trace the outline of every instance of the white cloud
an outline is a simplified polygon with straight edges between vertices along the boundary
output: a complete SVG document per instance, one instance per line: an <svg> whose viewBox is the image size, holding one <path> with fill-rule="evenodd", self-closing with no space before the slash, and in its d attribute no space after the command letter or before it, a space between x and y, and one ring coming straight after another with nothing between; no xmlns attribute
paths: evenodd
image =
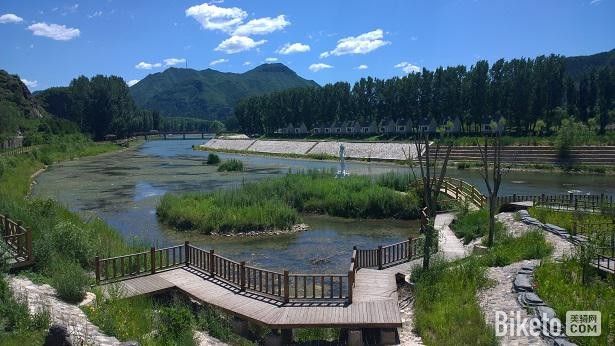
<svg viewBox="0 0 615 346"><path fill-rule="evenodd" d="M265 40L255 41L249 37L241 36L231 36L231 37L221 42L214 50L217 51L222 51L228 54L232 54L241 52L246 51L263 44L268 41Z"/></svg>
<svg viewBox="0 0 615 346"><path fill-rule="evenodd" d="M90 15L88 15L88 19L89 18L99 17L102 16L103 12L101 11L96 11Z"/></svg>
<svg viewBox="0 0 615 346"><path fill-rule="evenodd" d="M270 63L277 62L278 60L278 58L272 57L268 57L270 58L267 58L266 57L265 62Z"/></svg>
<svg viewBox="0 0 615 346"><path fill-rule="evenodd" d="M127 82L127 84L130 88L131 87L139 82L140 80L133 79L135 80L131 80Z"/></svg>
<svg viewBox="0 0 615 346"><path fill-rule="evenodd" d="M192 17L201 24L204 29L211 30L220 30L226 32L232 32L237 25L241 24L248 14L242 9L235 7L229 8L219 7L213 4L203 3L203 4L190 7L185 12L186 16Z"/></svg>
<svg viewBox="0 0 615 346"><path fill-rule="evenodd" d="M338 56L348 54L366 54L390 43L391 42L383 40L384 35L382 29L378 29L360 35L355 37L352 36L340 39L337 44L336 48L330 51L321 53L319 58L324 58L333 55Z"/></svg>
<svg viewBox="0 0 615 346"><path fill-rule="evenodd" d="M7 13L0 16L0 24L13 23L19 23L23 21L23 18L11 13Z"/></svg>
<svg viewBox="0 0 615 346"><path fill-rule="evenodd" d="M186 59L184 58L168 58L163 60L166 67L167 66L173 66L178 64L182 64L186 62Z"/></svg>
<svg viewBox="0 0 615 346"><path fill-rule="evenodd" d="M319 63L315 64L311 64L308 68L309 70L313 72L317 72L324 69L328 69L333 68L333 66L326 64L322 63Z"/></svg>
<svg viewBox="0 0 615 346"><path fill-rule="evenodd" d="M28 28L35 36L41 36L50 38L54 40L67 41L80 36L80 30L76 28L68 28L64 25L50 24L43 22L31 24Z"/></svg>
<svg viewBox="0 0 615 346"><path fill-rule="evenodd" d="M258 35L262 35L271 33L275 31L280 30L291 24L286 19L284 15L280 15L274 18L267 17L256 19L251 20L248 22L237 27L233 33L233 35L243 36Z"/></svg>
<svg viewBox="0 0 615 346"><path fill-rule="evenodd" d="M209 65L210 66L215 66L215 65L228 62L230 60L226 59L222 58L223 59L218 59L210 62Z"/></svg>
<svg viewBox="0 0 615 346"><path fill-rule="evenodd" d="M248 61L247 61L243 63L243 66L248 66L252 64L252 62Z"/></svg>
<svg viewBox="0 0 615 346"><path fill-rule="evenodd" d="M599 4L602 0L591 0L590 5L595 5Z"/></svg>
<svg viewBox="0 0 615 346"><path fill-rule="evenodd" d="M153 68L161 67L163 65L160 63L153 63L139 62L135 67L136 69L149 70Z"/></svg>
<svg viewBox="0 0 615 346"><path fill-rule="evenodd" d="M287 43L281 47L276 50L276 53L284 55L292 54L297 53L302 53L307 52L311 49L309 45L297 42L298 43Z"/></svg>
<svg viewBox="0 0 615 346"><path fill-rule="evenodd" d="M29 88L36 88L38 85L38 81L34 80L32 81L25 79L21 79L22 82Z"/></svg>
<svg viewBox="0 0 615 346"><path fill-rule="evenodd" d="M358 66L357 65L356 69L361 70L369 69L368 68L368 66L364 64L362 64Z"/></svg>
<svg viewBox="0 0 615 346"><path fill-rule="evenodd" d="M413 73L417 73L421 71L421 69L420 67L404 61L405 62L400 62L400 63L393 66L396 68L400 68L407 74Z"/></svg>

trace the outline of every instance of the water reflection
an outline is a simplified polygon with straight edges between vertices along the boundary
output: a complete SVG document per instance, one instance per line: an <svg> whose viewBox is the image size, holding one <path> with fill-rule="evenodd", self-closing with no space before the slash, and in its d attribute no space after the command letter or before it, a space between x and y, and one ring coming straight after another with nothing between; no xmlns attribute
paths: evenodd
<svg viewBox="0 0 615 346"><path fill-rule="evenodd" d="M234 154L219 154L223 160L233 157L243 160L246 171L238 173L218 173L216 168L204 164L208 153L191 149L192 145L202 144L203 140L148 141L138 149L55 164L37 178L38 183L33 190L33 195L55 198L72 210L99 216L123 233L126 238L158 246L181 243L186 239L205 248L213 247L224 254L252 263L280 269L305 270L315 269L345 271L352 246L372 247L405 239L417 229L416 223L392 220L372 221L306 216L305 221L312 226L312 230L298 234L263 238L214 238L168 230L157 222L155 209L161 195L167 192L206 191L233 186L286 173L313 169L334 170L339 166L336 162ZM513 194L566 193L570 190L578 190L582 193L615 193L615 177L548 174L547 173L510 172L504 178L501 194ZM347 169L353 174L379 174L391 171L410 172L408 167L383 163L347 162ZM467 180L480 188L484 185L478 172L450 169L449 175Z"/></svg>

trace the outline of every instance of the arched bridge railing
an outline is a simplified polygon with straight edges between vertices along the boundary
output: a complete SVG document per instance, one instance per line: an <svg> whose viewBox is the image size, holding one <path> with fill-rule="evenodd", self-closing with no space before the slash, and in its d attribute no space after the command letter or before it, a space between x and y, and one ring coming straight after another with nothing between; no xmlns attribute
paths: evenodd
<svg viewBox="0 0 615 346"><path fill-rule="evenodd" d="M32 247L32 231L23 227L21 222L11 220L8 215L0 214L0 224L2 228L2 239L8 250L10 257L9 261L12 268L17 268L27 266L34 262Z"/></svg>
<svg viewBox="0 0 615 346"><path fill-rule="evenodd" d="M440 187L440 192L455 200L463 202L467 202L474 205L478 208L482 208L487 202L487 197L482 194L474 185L457 178L445 177ZM422 187L420 179L417 183ZM436 178L431 178L435 181L436 181Z"/></svg>
<svg viewBox="0 0 615 346"><path fill-rule="evenodd" d="M224 281L227 285L239 291L248 292L286 303L291 302L307 302L319 301L352 303L352 298L356 272L362 268L376 268L381 269L406 262L421 257L423 253L423 238L410 238L405 241L385 246L380 246L376 249L361 249L353 248L350 267L347 273L340 274L318 273L290 273L286 270L282 271L274 271L247 265L245 261L237 262L217 254L213 250L207 251L194 246L187 242L181 245L157 249L153 247L148 251L108 258L95 257L95 274L97 284L116 282L180 267L188 267L216 279ZM422 227L426 227L428 219L422 210Z"/></svg>

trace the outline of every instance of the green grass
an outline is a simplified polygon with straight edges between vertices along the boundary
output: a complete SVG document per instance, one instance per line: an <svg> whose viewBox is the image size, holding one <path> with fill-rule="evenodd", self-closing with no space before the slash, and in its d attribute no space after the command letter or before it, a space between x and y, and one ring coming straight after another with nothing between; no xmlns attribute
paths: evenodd
<svg viewBox="0 0 615 346"><path fill-rule="evenodd" d="M456 262L451 263L437 262L432 265L429 270L415 269L412 274L412 279L415 284L415 302L414 306L415 328L426 345L498 345L494 331L486 322L476 300L476 294L478 290L487 286L488 281L485 275L485 267L480 265L474 260L468 260L460 263Z"/></svg>
<svg viewBox="0 0 615 346"><path fill-rule="evenodd" d="M331 174L314 172L305 174L292 174L255 183L243 184L236 188L206 193L191 193L180 195L167 194L162 199L156 213L162 221L181 230L194 230L205 233L218 232L224 233L268 230L273 229L287 229L300 221L299 213L303 212L353 218L389 218L414 219L418 217L419 199L413 192L403 194L383 185L391 184L392 179L382 180L364 176L354 176L343 179L334 179Z"/></svg>
<svg viewBox="0 0 615 346"><path fill-rule="evenodd" d="M534 230L516 238L503 235L503 231L496 234L496 244L483 255L474 255L452 262L436 261L428 271L418 267L412 271L412 280L415 284L415 326L424 343L428 345L498 345L493 328L486 324L485 319L476 300L477 291L487 287L490 283L485 275L487 267L496 266L503 266L526 259L539 259L544 258L552 252L552 247L546 243L543 233Z"/></svg>
<svg viewBox="0 0 615 346"><path fill-rule="evenodd" d="M4 260L3 253L3 244L0 244L0 345L23 345L42 344L45 335L50 321L49 311L45 310L40 310L31 315L26 302L16 300L3 273L7 269L7 264Z"/></svg>
<svg viewBox="0 0 615 346"><path fill-rule="evenodd" d="M587 224L608 222L612 220L610 217L598 214L582 213L578 213L563 211L557 211L549 208L533 207L528 210L531 216L539 220L543 223L550 223L561 227L571 232L575 229L574 224L581 225Z"/></svg>
<svg viewBox="0 0 615 346"><path fill-rule="evenodd" d="M463 243L466 244L477 238L487 235L489 230L489 213L487 209L482 209L477 211L463 211L459 213L451 228L458 238L463 238ZM500 222L496 221L496 232L502 233L503 229L503 225Z"/></svg>
<svg viewBox="0 0 615 346"><path fill-rule="evenodd" d="M553 248L550 244L546 242L544 235L541 231L536 230L527 232L517 238L496 233L496 244L484 255L480 256L479 262L484 266L497 267L505 266L520 261L530 259L540 259L545 258L552 253Z"/></svg>
<svg viewBox="0 0 615 346"><path fill-rule="evenodd" d="M23 221L24 226L33 232L33 249L36 263L32 270L42 277L50 278L48 282L57 288L61 297L69 301L75 301L83 296L84 288L89 282L85 272L92 269L94 255L107 255L124 253L133 247L125 243L120 234L99 219L84 220L53 200L31 199L24 199L29 189L31 175L44 166L58 161L72 159L83 156L94 155L118 149L118 146L111 144L96 144L79 133L69 135L51 136L42 147L28 154L0 158L1 173L0 178L0 212L9 215L11 219Z"/></svg>
<svg viewBox="0 0 615 346"><path fill-rule="evenodd" d="M538 295L550 305L556 312L559 318L564 319L567 311L576 310L595 310L601 312L602 335L598 337L570 337L572 341L580 345L615 345L615 281L611 275L606 279L602 279L594 273L593 280L587 285L582 285L582 265L574 259L567 259L562 262L543 262L536 270L534 274Z"/></svg>
<svg viewBox="0 0 615 346"><path fill-rule="evenodd" d="M230 317L208 307L197 307L195 312L188 308L189 304L185 297L175 296L170 299L166 297L157 298L151 297L143 297L124 299L115 296L110 299L97 301L94 305L86 306L82 308L90 320L104 332L109 335L117 337L120 341L135 340L144 346L155 345L195 345L192 335L193 329L204 330L214 337L232 345L246 346L255 344L233 333L231 328Z"/></svg>
<svg viewBox="0 0 615 346"><path fill-rule="evenodd" d="M244 170L244 166L242 161L235 159L228 159L230 160L223 161L218 167L218 171L221 172L231 172L242 171Z"/></svg>

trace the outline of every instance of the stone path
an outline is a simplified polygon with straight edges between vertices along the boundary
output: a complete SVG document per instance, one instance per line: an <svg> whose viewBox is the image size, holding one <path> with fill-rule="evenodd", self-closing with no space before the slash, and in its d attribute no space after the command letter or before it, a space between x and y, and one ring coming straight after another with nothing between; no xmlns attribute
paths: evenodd
<svg viewBox="0 0 615 346"><path fill-rule="evenodd" d="M525 265L535 265L539 264L540 260L527 260L525 261L517 262L504 267L490 267L487 271L487 277L495 282L495 285L479 292L477 296L478 302L483 312L488 323L495 326L496 311L504 311L509 317L519 312L520 320L530 317L527 312L519 303L517 299L518 294L512 290L512 283L518 271ZM531 230L541 229L515 220L515 213L501 213L495 216L499 221L503 223L508 233L516 237L520 236ZM544 232L545 238L554 248L553 256L556 260L573 251L573 245L564 239L548 232ZM512 336L508 335L500 338L501 345L549 345L549 343L540 337L528 336Z"/></svg>
<svg viewBox="0 0 615 346"><path fill-rule="evenodd" d="M438 231L439 237L439 251L445 259L449 261L461 258L467 255L466 249L460 239L458 239L450 228L451 223L455 217L455 213L444 213L437 215L434 221L434 228Z"/></svg>
<svg viewBox="0 0 615 346"><path fill-rule="evenodd" d="M78 345L99 345L103 346L114 345L119 345L120 341L114 337L107 336L100 331L99 328L90 322L85 314L78 306L66 303L57 298L55 290L47 284L41 285L34 284L28 279L16 277L11 277L9 281L13 293L18 300L26 302L32 314L42 310L49 312L52 323L65 326L68 330L73 344Z"/></svg>
<svg viewBox="0 0 615 346"><path fill-rule="evenodd" d="M74 345L97 345L102 346L123 345L117 338L105 335L99 328L89 321L84 312L76 305L66 303L57 298L55 290L47 284L41 285L34 284L30 280L19 277L10 277L9 282L14 295L20 301L27 303L31 313L33 314L39 311L48 311L51 319L51 324L58 324L66 327ZM194 331L195 338L200 346L227 346L229 345L211 336L205 331ZM88 293L88 297L80 304L91 303L95 297L92 293Z"/></svg>
<svg viewBox="0 0 615 346"><path fill-rule="evenodd" d="M479 292L477 297L479 305L484 314L488 324L495 326L496 311L501 311L506 313L509 318L513 316L513 321L516 321L517 312L521 320L532 317L519 304L517 298L518 294L512 291L512 282L517 272L525 265L535 265L540 261L536 260L528 260L514 263L504 267L490 267L487 271L487 277L497 283L493 286ZM499 338L501 345L510 345L514 346L529 345L548 345L548 343L539 336L524 336L526 335L513 336L507 335ZM507 329L510 330L510 322Z"/></svg>
<svg viewBox="0 0 615 346"><path fill-rule="evenodd" d="M434 226L439 234L438 240L439 254L448 260L454 260L466 256L467 253L462 243L454 234L449 226L455 217L455 213L444 213L437 215L434 221ZM411 290L410 285L406 283L398 290L399 304L402 320L402 327L398 329L398 333L400 341L400 345L423 345L421 338L414 330L414 297ZM406 281L408 281L413 267L422 265L422 258L393 267L385 269L386 271L402 273L406 274Z"/></svg>

